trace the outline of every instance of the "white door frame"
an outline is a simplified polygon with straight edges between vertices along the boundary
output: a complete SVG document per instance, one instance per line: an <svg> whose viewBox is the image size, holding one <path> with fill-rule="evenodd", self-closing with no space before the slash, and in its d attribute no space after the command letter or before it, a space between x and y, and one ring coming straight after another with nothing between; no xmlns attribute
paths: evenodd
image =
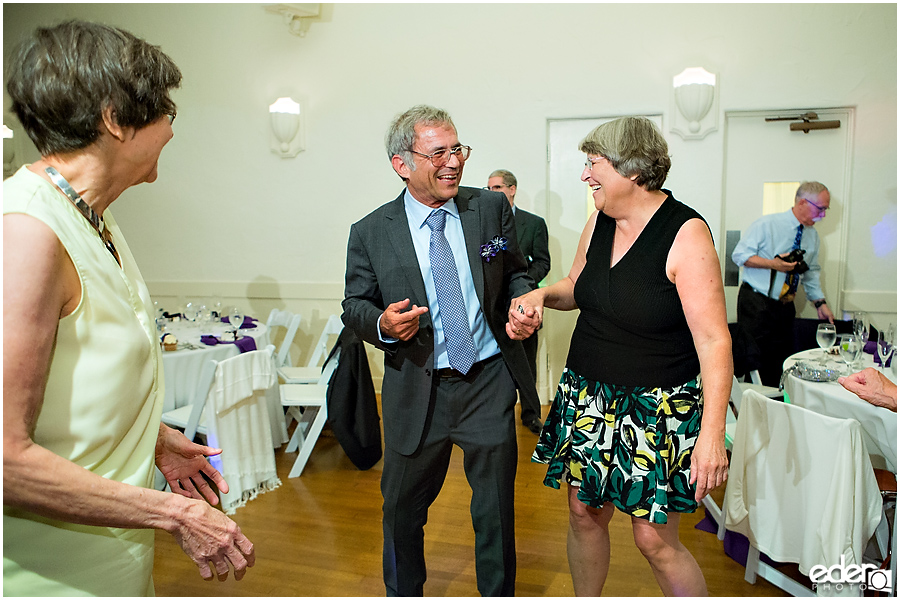
<svg viewBox="0 0 900 600"><path fill-rule="evenodd" d="M722 192L723 205L721 213L720 238L724 240L726 235L726 214L728 210L727 188L729 117L757 117L763 120L767 117L784 117L800 115L810 110L817 113L841 113L841 127L846 127L848 131L845 141L843 173L843 185L840 191L840 197L844 205L844 213L839 225L841 252L837 277L837 290L838 296L835 300L828 299L837 318L841 318L840 311L844 310L845 285L849 236L849 220L851 212L852 200L850 193L853 167L853 144L855 128L855 107L832 107L828 108L815 108L736 111L725 111L725 129L723 139L723 159ZM731 259L725 253L725 245L722 244L720 260L724 277L724 261ZM807 134L798 131L796 135L815 135L815 130ZM784 126L788 128L788 121L784 121Z"/></svg>

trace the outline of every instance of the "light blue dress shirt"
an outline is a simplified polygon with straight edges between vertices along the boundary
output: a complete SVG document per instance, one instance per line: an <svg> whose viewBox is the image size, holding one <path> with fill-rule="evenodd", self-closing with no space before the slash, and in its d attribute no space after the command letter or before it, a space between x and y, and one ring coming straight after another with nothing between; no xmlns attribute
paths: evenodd
<svg viewBox="0 0 900 600"><path fill-rule="evenodd" d="M454 200L450 200L440 208L448 213L444 232L454 256L469 324L477 352L477 361L482 361L499 353L500 349L488 326L475 290L458 209ZM428 306L435 332L435 369L448 368L449 364L437 296L432 273L430 257L430 245L431 231L425 221L434 209L430 208L419 202L406 190L404 197L404 205L412 239L428 299ZM379 318L379 335L383 342L394 342L398 340L382 337Z"/></svg>
<svg viewBox="0 0 900 600"><path fill-rule="evenodd" d="M786 277L785 273L777 271L769 293L771 273L770 269L748 267L743 264L753 255L768 259L790 252L800 223L791 210L781 213L766 215L753 222L744 233L732 254L732 260L738 266L743 268L742 279L756 291L773 299L778 299ZM806 252L804 258L810 269L801 276L801 283L804 287L808 301L814 301L825 298L820 283L820 267L818 262L819 238L813 226L804 226L800 246Z"/></svg>

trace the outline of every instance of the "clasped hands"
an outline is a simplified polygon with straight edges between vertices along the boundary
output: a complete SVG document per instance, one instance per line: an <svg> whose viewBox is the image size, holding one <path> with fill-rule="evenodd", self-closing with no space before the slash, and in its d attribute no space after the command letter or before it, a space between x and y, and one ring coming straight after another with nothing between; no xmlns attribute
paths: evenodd
<svg viewBox="0 0 900 600"><path fill-rule="evenodd" d="M531 336L540 326L542 322L543 306L541 299L532 292L513 299L510 304L506 329L507 335L513 340L523 340Z"/></svg>

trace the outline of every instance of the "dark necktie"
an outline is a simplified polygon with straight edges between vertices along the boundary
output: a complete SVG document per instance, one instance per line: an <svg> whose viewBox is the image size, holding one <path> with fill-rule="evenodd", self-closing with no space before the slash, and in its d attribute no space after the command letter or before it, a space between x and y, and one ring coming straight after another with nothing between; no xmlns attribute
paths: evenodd
<svg viewBox="0 0 900 600"><path fill-rule="evenodd" d="M793 300L796 294L800 278L800 275L795 273L788 273L782 288L780 296L780 300L783 302L789 302ZM803 231L803 224L800 224L797 229L794 243L791 250L799 249Z"/></svg>
<svg viewBox="0 0 900 600"><path fill-rule="evenodd" d="M447 212L441 209L436 209L426 218L426 223L431 230L429 253L449 362L452 368L464 374L468 373L475 361L477 354L472 334L469 328L467 314L454 257L444 232L445 222Z"/></svg>

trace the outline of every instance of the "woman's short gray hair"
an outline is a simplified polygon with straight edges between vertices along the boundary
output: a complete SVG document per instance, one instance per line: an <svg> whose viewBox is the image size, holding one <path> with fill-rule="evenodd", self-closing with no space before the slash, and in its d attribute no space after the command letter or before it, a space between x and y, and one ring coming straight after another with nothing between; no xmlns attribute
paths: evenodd
<svg viewBox="0 0 900 600"><path fill-rule="evenodd" d="M585 153L604 156L621 176L626 177L637 175L635 182L649 191L655 191L661 189L671 165L667 144L663 136L654 123L643 117L624 117L600 125L588 134L580 144L580 150Z"/></svg>
<svg viewBox="0 0 900 600"><path fill-rule="evenodd" d="M448 112L428 105L417 105L396 117L392 122L385 137L385 142L387 153L390 159L395 155L401 156L408 169L415 170L415 164L411 152L416 140L415 125L448 125L455 130L455 126Z"/></svg>
<svg viewBox="0 0 900 600"><path fill-rule="evenodd" d="M12 100L12 109L42 156L79 150L90 145L99 137L99 127L104 110L112 109L117 125L141 129L166 114L175 114L175 105L169 95L170 90L181 85L181 72L172 60L158 48L124 30L100 24L81 21L68 21L55 26L39 28L16 48L10 62L7 89Z"/></svg>

